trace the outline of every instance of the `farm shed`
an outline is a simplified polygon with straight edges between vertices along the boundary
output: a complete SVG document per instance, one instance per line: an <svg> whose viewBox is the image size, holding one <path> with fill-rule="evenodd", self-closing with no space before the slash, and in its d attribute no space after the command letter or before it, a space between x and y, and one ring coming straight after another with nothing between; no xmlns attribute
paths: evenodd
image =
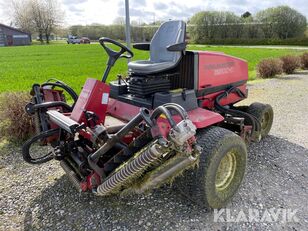
<svg viewBox="0 0 308 231"><path fill-rule="evenodd" d="M0 23L0 46L13 46L26 45L30 45L31 41L31 35L28 33L21 31L17 29Z"/></svg>

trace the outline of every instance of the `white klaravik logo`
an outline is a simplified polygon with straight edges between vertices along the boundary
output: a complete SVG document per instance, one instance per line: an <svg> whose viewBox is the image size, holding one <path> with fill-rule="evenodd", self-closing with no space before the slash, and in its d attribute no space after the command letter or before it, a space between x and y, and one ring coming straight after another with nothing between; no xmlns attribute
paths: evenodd
<svg viewBox="0 0 308 231"><path fill-rule="evenodd" d="M109 97L109 93L103 93L102 96L102 104L108 104Z"/></svg>
<svg viewBox="0 0 308 231"><path fill-rule="evenodd" d="M299 218L295 214L299 211L296 209L292 209L272 208L263 210L261 209L255 209L249 208L247 212L247 210L232 211L231 210L227 208L228 209L214 209L214 222L233 222L237 223L240 222L251 222L256 223L258 222L273 223L277 222L278 223L299 222Z"/></svg>

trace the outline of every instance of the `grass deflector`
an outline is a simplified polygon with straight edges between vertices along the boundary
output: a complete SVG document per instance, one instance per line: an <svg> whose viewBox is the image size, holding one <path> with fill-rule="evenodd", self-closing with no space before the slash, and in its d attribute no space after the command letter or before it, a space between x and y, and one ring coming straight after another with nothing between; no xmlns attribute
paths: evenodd
<svg viewBox="0 0 308 231"><path fill-rule="evenodd" d="M109 57L106 69L101 81L91 78L86 81L79 97L71 87L58 80L50 80L42 84L34 84L31 91L33 99L26 107L26 112L35 118L37 135L26 141L23 147L23 159L32 164L41 164L53 159L58 160L74 186L80 191L90 191L101 196L105 196L117 193L142 193L172 181L177 189L194 201L210 208L219 208L225 206L239 188L245 172L247 155L246 145L253 141L258 141L267 135L272 125L273 113L271 106L259 103L238 107L233 105L247 97L248 66L246 61L219 52L191 51L186 50L185 36L186 24L181 21L169 21L161 25L150 43L135 44L133 48L150 51L150 59L128 62L129 75L125 78L119 75L116 81L106 83L109 72L119 58L133 58L133 52L122 44L104 37L99 40ZM71 105L66 103L64 90L75 102ZM109 44L119 48L114 51Z"/></svg>

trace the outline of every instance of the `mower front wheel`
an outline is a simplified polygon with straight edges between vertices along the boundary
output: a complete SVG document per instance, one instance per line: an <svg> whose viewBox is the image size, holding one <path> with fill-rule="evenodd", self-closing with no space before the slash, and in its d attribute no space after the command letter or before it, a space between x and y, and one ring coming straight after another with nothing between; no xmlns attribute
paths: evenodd
<svg viewBox="0 0 308 231"><path fill-rule="evenodd" d="M199 165L196 169L185 171L183 176L178 178L175 183L175 187L184 195L194 202L208 208L222 208L228 203L237 191L240 186L245 173L247 156L247 152L245 143L239 136L232 132L223 128L217 127L211 127L201 130L199 130L197 134L197 142L202 148L202 153L200 154Z"/></svg>
<svg viewBox="0 0 308 231"><path fill-rule="evenodd" d="M248 113L256 117L259 121L261 125L261 129L260 133L262 138L266 137L270 131L271 127L272 127L273 119L274 115L272 107L268 104L257 103L253 103L248 107L247 112Z"/></svg>

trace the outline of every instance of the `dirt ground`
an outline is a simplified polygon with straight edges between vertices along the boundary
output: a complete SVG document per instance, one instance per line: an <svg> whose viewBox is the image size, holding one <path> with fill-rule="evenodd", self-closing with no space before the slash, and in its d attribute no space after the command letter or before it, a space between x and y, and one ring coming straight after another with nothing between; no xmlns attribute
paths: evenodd
<svg viewBox="0 0 308 231"><path fill-rule="evenodd" d="M249 84L250 97L242 103L247 104L258 101L273 105L275 115L273 127L269 136L259 143L252 144L249 149L248 167L245 179L241 188L226 209L236 218L240 211L248 215L249 209L255 209L262 213L271 209L283 211L291 210L296 212L296 219L290 222L279 219L275 222L267 220L247 222L243 220L236 222L227 219L215 221L215 212L207 211L190 203L168 186L158 189L148 195L130 196L122 198L116 197L101 198L90 194L79 194L74 189L57 162L53 162L39 166L31 166L23 162L20 153L20 148L4 143L0 146L0 175L1 179L0 190L0 230L7 230L172 230L307 230L308 224L308 125L308 71L296 74Z"/></svg>

